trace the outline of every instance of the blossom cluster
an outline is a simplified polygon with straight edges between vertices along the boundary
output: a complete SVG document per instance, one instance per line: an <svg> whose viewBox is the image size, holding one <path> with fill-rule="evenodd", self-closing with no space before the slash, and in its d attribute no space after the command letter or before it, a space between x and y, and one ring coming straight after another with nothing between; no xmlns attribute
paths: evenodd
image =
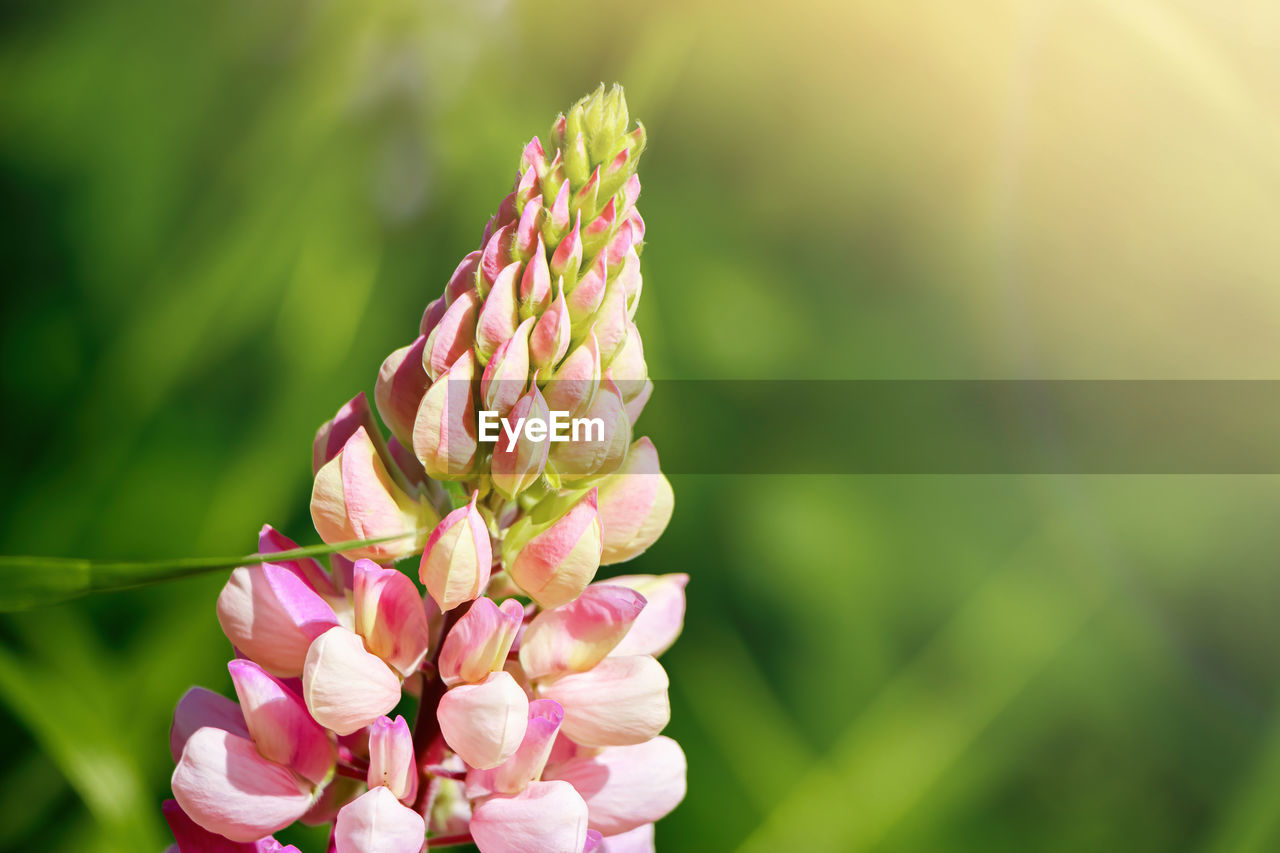
<svg viewBox="0 0 1280 853"><path fill-rule="evenodd" d="M218 619L236 654L229 667L237 702L197 686L179 700L171 733L173 798L163 808L181 851L289 851L271 836L294 822L332 825L329 849L338 853L406 853L470 842L483 853L652 851L655 823L683 800L686 759L676 742L661 734L670 717L667 675L657 659L682 631L686 574L632 575L596 580L598 567L623 562L646 550L666 528L674 499L651 442L632 433L652 389L634 316L641 290L637 162L646 143L643 126L632 130L621 88L600 88L555 121L546 148L536 137L524 149L515 186L423 318L417 339L389 355L378 374L374 398L388 437L361 393L319 429L313 447L312 519L326 544L358 543L333 556L329 571L314 560L285 557L298 546L268 525L260 534L259 551L282 558L234 569L217 602ZM588 439L556 443L514 428L489 445L477 433L479 413L493 411L506 423L546 417L553 410L593 419L604 427ZM394 563L415 560L418 584Z"/></svg>

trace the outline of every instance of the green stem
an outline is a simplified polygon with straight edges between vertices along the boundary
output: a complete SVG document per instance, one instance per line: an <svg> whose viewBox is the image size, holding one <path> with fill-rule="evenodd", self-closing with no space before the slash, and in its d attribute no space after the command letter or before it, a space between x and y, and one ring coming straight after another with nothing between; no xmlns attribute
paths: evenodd
<svg viewBox="0 0 1280 853"><path fill-rule="evenodd" d="M50 605L88 594L134 588L210 572L265 562L280 562L327 555L419 535L420 530L393 536L303 547L277 553L256 553L233 557L176 558L144 561L121 561L39 556L0 556L0 613Z"/></svg>

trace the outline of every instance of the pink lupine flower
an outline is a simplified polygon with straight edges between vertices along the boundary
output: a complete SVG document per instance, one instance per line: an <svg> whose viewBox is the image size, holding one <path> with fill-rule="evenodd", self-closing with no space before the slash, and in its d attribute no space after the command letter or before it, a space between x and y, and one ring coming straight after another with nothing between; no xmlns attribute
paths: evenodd
<svg viewBox="0 0 1280 853"><path fill-rule="evenodd" d="M653 388L635 318L642 287L640 256L644 234L635 166L646 144L643 128L632 129L621 91L600 89L555 121L546 147L536 138L525 146L516 182L437 298L427 304L413 342L390 353L377 375L374 401L392 436L386 440L364 393L356 396L318 430L313 446L312 519L328 544L366 539L331 558L331 572L309 558L236 568L218 599L217 616L236 653L229 666L239 703L196 687L179 700L170 734L175 800L164 807L182 853L264 853L284 849L270 835L294 821L333 825L328 853L404 853L473 841L482 853L636 853L654 850L654 825L685 796L685 758L678 745L660 734L670 717L667 674L656 659L678 637L684 620L686 574L634 575L595 581L598 567L639 556L662 533L672 513L672 492L648 439L633 440L634 426ZM480 408L513 422L561 411L595 419L604 431L555 445L524 432L493 445L479 443ZM295 544L268 526L259 537L263 555L292 550ZM415 555L426 596L393 562ZM417 705L413 724L391 714L407 694Z"/></svg>
<svg viewBox="0 0 1280 853"><path fill-rule="evenodd" d="M397 570L384 568L368 560L360 560L354 566L354 628L363 640L366 649L383 660L404 678L416 672L426 656L430 639L430 629L421 596L409 578Z"/></svg>
<svg viewBox="0 0 1280 853"><path fill-rule="evenodd" d="M515 599L508 599L498 606L490 598L478 598L451 630L443 642L438 662L439 674L446 686L453 687L461 683L480 683L492 673L502 670L511 647L523 621L524 609Z"/></svg>

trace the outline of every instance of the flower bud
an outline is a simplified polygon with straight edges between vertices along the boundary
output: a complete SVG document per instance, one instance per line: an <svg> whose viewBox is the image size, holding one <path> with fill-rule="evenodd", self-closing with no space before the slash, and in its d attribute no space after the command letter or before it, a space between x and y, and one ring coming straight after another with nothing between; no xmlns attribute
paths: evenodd
<svg viewBox="0 0 1280 853"><path fill-rule="evenodd" d="M575 280L583 260L583 247L580 234L581 214L575 216L573 229L558 245L550 261L550 269L553 276L562 277L570 281Z"/></svg>
<svg viewBox="0 0 1280 853"><path fill-rule="evenodd" d="M462 684L449 690L439 701L437 716L444 742L469 765L481 769L496 767L514 755L524 736L528 719L528 697L512 677L507 672L494 672L479 684Z"/></svg>
<svg viewBox="0 0 1280 853"><path fill-rule="evenodd" d="M497 230L486 239L481 252L479 282L481 296L485 296L493 286L502 270L509 266L515 260L513 253L515 222L510 222Z"/></svg>
<svg viewBox="0 0 1280 853"><path fill-rule="evenodd" d="M631 559L646 550L664 531L672 515L674 498L670 484L660 470L657 452L648 437L642 437L633 444L621 468L600 483L599 490L599 509L604 535L604 546L601 563L607 565Z"/></svg>
<svg viewBox="0 0 1280 853"><path fill-rule="evenodd" d="M302 816L310 806L313 796L310 785L285 766L264 758L249 739L207 726L194 732L188 740L171 779L174 798L185 813L202 828L240 843L253 842L287 826Z"/></svg>
<svg viewBox="0 0 1280 853"><path fill-rule="evenodd" d="M432 530L421 559L419 577L429 594L442 611L447 611L480 595L488 584L493 560L490 539L486 523L476 508L478 493L473 493L470 504L452 511Z"/></svg>
<svg viewBox="0 0 1280 853"><path fill-rule="evenodd" d="M523 622L524 608L515 599L508 599L498 606L489 598L482 597L475 600L468 612L456 623L444 640L438 663L438 671L445 684L452 687L464 682L475 683L484 681L490 673L502 670L513 642Z"/></svg>
<svg viewBox="0 0 1280 853"><path fill-rule="evenodd" d="M528 626L521 640L519 660L527 676L531 679L589 670L606 657L626 635L645 606L645 597L631 588L610 585L606 582L589 585L578 598L560 607L539 613Z"/></svg>
<svg viewBox="0 0 1280 853"><path fill-rule="evenodd" d="M604 372L617 385L624 399L628 404L645 391L648 378L647 367L644 358L643 344L638 330L632 322L627 325L627 335Z"/></svg>
<svg viewBox="0 0 1280 853"><path fill-rule="evenodd" d="M377 560L395 560L414 552L420 547L419 526L432 519L434 513L426 504L417 502L395 483L364 428L360 426L334 458L324 465L316 477L311 498L311 513L318 533L327 543L400 536L392 541L352 549L343 553L353 559L364 557Z"/></svg>
<svg viewBox="0 0 1280 853"><path fill-rule="evenodd" d="M481 379L480 392L486 410L495 411L501 417L506 416L524 392L529 380L529 354L530 333L534 326L534 319L530 317L521 323L514 335L500 346L486 366Z"/></svg>
<svg viewBox="0 0 1280 853"><path fill-rule="evenodd" d="M375 402L379 413L395 437L402 442L410 442L415 418L423 396L429 384L429 379L423 366L424 355L427 338L420 335L412 344L398 349L391 353L381 366L375 388Z"/></svg>
<svg viewBox="0 0 1280 853"><path fill-rule="evenodd" d="M632 830L605 838L600 853L655 853L655 824L649 823Z"/></svg>
<svg viewBox="0 0 1280 853"><path fill-rule="evenodd" d="M581 439L555 443L549 457L549 462L563 482L570 483L592 476L606 474L617 469L625 460L631 440L631 423L627 416L621 395L614 383L608 380L603 380L591 405L583 416L590 422L597 422L603 429L598 429L590 423Z"/></svg>
<svg viewBox="0 0 1280 853"><path fill-rule="evenodd" d="M481 302L479 295L472 289L463 293L449 306L440 320L430 332L424 344L423 367L429 377L434 381L471 348L475 340L475 329Z"/></svg>
<svg viewBox="0 0 1280 853"><path fill-rule="evenodd" d="M541 314L550 298L551 277L541 234L539 234L532 256L526 265L520 281L519 296L521 306L529 313L523 316Z"/></svg>
<svg viewBox="0 0 1280 853"><path fill-rule="evenodd" d="M601 381L601 366L598 347L593 333L589 332L584 340L574 348L546 382L544 392L549 409L568 412L575 417L583 415L591 406Z"/></svg>
<svg viewBox="0 0 1280 853"><path fill-rule="evenodd" d="M563 706L566 715L561 729L567 737L584 746L620 746L642 743L658 735L669 721L668 678L661 665L650 656L607 657L587 672L565 674L549 682L539 682L536 689L537 697L553 699Z"/></svg>
<svg viewBox="0 0 1280 853"><path fill-rule="evenodd" d="M503 562L512 579L541 607L551 609L565 604L578 596L592 579L598 567L602 543L596 491L592 490L562 512L564 500L546 500L532 512L512 525L504 541Z"/></svg>
<svg viewBox="0 0 1280 853"><path fill-rule="evenodd" d="M634 575L613 577L601 583L631 588L644 596L647 603L625 636L611 654L615 656L642 655L659 656L675 642L682 630L685 610L685 589L690 576L682 573L659 575Z"/></svg>
<svg viewBox="0 0 1280 853"><path fill-rule="evenodd" d="M548 226L553 236L558 239L566 232L570 224L569 196L570 188L566 180L560 185L554 202L550 210Z"/></svg>
<svg viewBox="0 0 1280 853"><path fill-rule="evenodd" d="M202 687L191 687L179 700L174 712L170 733L171 753L176 763L189 737L200 728L213 727L247 738L249 734L241 709L237 703L221 695Z"/></svg>
<svg viewBox="0 0 1280 853"><path fill-rule="evenodd" d="M592 329L596 336L603 364L610 364L623 345L627 337L631 323L627 313L626 298L621 280L615 279L607 284L602 302L596 311L591 321Z"/></svg>
<svg viewBox="0 0 1280 853"><path fill-rule="evenodd" d="M412 441L415 454L430 477L440 480L460 479L470 472L475 462L477 446L475 405L472 390L476 369L475 356L469 349L433 382L424 395L415 420Z"/></svg>
<svg viewBox="0 0 1280 853"><path fill-rule="evenodd" d="M567 353L571 338L571 323L561 277L557 282L556 298L546 310L539 316L530 336L530 357L532 366L538 369L548 369L561 361Z"/></svg>
<svg viewBox="0 0 1280 853"><path fill-rule="evenodd" d="M480 803L475 807L471 823L471 833L481 853L581 853L586 840L588 814L586 804L570 783L557 782L535 782L514 797L494 796Z"/></svg>
<svg viewBox="0 0 1280 853"><path fill-rule="evenodd" d="M514 235L514 248L520 257L526 259L530 257L535 249L537 239L540 235L539 228L543 212L543 201L541 195L536 195L528 200L524 207L517 224Z"/></svg>
<svg viewBox="0 0 1280 853"><path fill-rule="evenodd" d="M546 466L550 445L550 434L544 428L541 437L532 434L528 424L540 429L548 423L551 415L546 402L537 386L536 378L530 390L520 398L502 422L502 433L495 444L491 461L491 475L494 486L504 498L513 499L539 480Z"/></svg>
<svg viewBox="0 0 1280 853"><path fill-rule="evenodd" d="M375 787L341 809L338 814L334 829L334 853L418 853L423 848L426 826L424 818L412 809L401 804L390 790L384 787Z"/></svg>
<svg viewBox="0 0 1280 853"><path fill-rule="evenodd" d="M401 694L400 678L382 659L367 651L360 637L346 628L336 626L319 637L308 652L303 674L303 694L308 710L317 722L340 735L352 734L392 710L399 701Z"/></svg>
<svg viewBox="0 0 1280 853"><path fill-rule="evenodd" d="M496 350L514 334L518 325L518 281L522 264L518 261L507 265L498 275L480 310L475 333L475 348L480 363L487 363Z"/></svg>
<svg viewBox="0 0 1280 853"><path fill-rule="evenodd" d="M603 300L607 284L607 268L605 254L600 253L590 267L567 294L567 302L572 325L577 330L597 311Z"/></svg>
<svg viewBox="0 0 1280 853"><path fill-rule="evenodd" d="M591 755L578 757L547 769L544 779L569 781L588 804L589 827L609 836L627 832L665 817L683 800L686 792L687 763L683 751L672 738L659 736L641 744L609 747Z"/></svg>
<svg viewBox="0 0 1280 853"><path fill-rule="evenodd" d="M321 785L332 771L336 760L334 749L324 729L310 716L302 699L252 661L232 660L228 666L251 739L263 757L292 769L315 785Z"/></svg>
<svg viewBox="0 0 1280 853"><path fill-rule="evenodd" d="M575 185L582 185L588 180L590 171L590 159L583 135L579 133L573 133L573 126L571 122L567 130L567 146L563 149L566 177Z"/></svg>
<svg viewBox="0 0 1280 853"><path fill-rule="evenodd" d="M488 770L470 770L467 775L466 796L476 798L494 793L515 794L525 789L533 781L539 778L546 764L564 714L558 703L546 699L530 701L528 721L524 738L513 756L495 768Z"/></svg>
<svg viewBox="0 0 1280 853"><path fill-rule="evenodd" d="M598 253L601 259L605 259L607 255L601 251L612 235L616 224L616 207L614 198L610 198L599 214L589 221L582 234L585 255L592 255ZM599 176L599 169L593 174Z"/></svg>
<svg viewBox="0 0 1280 853"><path fill-rule="evenodd" d="M313 443L313 475L319 472L322 467L339 453L357 430L363 427L370 438L381 435L377 422L369 405L365 394L361 392L345 404L332 419L320 425Z"/></svg>
<svg viewBox="0 0 1280 853"><path fill-rule="evenodd" d="M545 164L540 160L536 166L531 163L525 163L522 156L522 163L520 175L515 186L515 202L517 211L523 211L533 197L537 196L538 178L538 169L545 168Z"/></svg>
<svg viewBox="0 0 1280 853"><path fill-rule="evenodd" d="M466 255L455 269L446 287L444 296L448 304L452 304L464 293L470 290L475 290L481 254L480 250L475 250Z"/></svg>
<svg viewBox="0 0 1280 853"><path fill-rule="evenodd" d="M447 297L443 294L427 304L420 321L419 335L425 337L430 335L443 317L448 307Z"/></svg>
<svg viewBox="0 0 1280 853"><path fill-rule="evenodd" d="M374 721L369 728L369 764L367 781L370 788L384 786L403 803L411 804L416 796L418 781L418 772L415 760L412 732L403 716L397 716L394 721L384 716Z"/></svg>
<svg viewBox="0 0 1280 853"><path fill-rule="evenodd" d="M354 630L363 638L366 649L380 658L405 678L418 670L427 654L430 635L427 617L420 594L409 578L399 571L382 567L368 560L360 560L354 566Z"/></svg>

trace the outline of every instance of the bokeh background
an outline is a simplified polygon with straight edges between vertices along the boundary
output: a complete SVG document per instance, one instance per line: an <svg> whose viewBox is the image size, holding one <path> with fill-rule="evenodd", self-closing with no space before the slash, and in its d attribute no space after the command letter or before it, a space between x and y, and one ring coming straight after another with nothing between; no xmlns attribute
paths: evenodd
<svg viewBox="0 0 1280 853"><path fill-rule="evenodd" d="M641 323L652 373L658 378L1280 378L1280 9L1270 0L995 0L589 2L12 0L0 6L0 429L0 552L100 556L221 555L249 550L264 520L308 543L309 442L316 426L372 380L385 353L403 344L510 184L523 143L598 81L620 81L650 133L641 206L649 226ZM674 734L689 753L689 796L657 834L663 851L1280 850L1279 483L1275 477L989 476L673 476L678 510L664 538L627 570L690 572L687 633L670 655ZM189 684L230 689L213 603L222 578L206 577L0 619L0 850L159 851L169 840L157 806L168 793L168 713ZM697 422L687 430L734 430L734 423ZM916 442L947 425L919 423Z"/></svg>

